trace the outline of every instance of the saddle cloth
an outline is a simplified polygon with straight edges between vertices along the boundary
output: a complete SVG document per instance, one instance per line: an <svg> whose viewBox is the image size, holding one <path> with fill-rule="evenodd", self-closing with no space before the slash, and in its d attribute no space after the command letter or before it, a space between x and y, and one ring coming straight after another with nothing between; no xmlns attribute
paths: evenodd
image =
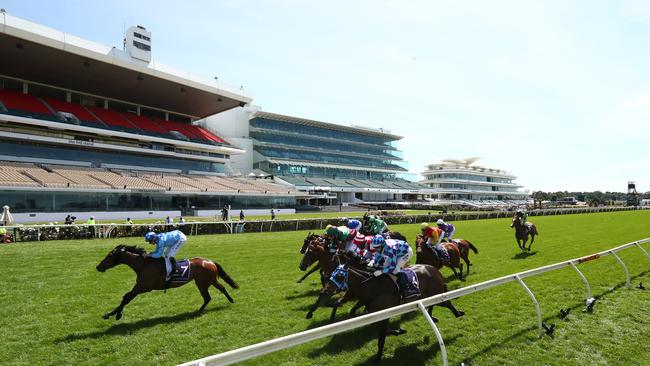
<svg viewBox="0 0 650 366"><path fill-rule="evenodd" d="M399 286L399 282L397 280L397 276L404 275L406 276L408 287L409 298L415 296L420 296L421 292L420 291L419 284L417 276L413 270L409 268L405 267L400 270L401 273L399 273L396 275L392 275L390 276L399 292L401 293L403 289Z"/></svg>
<svg viewBox="0 0 650 366"><path fill-rule="evenodd" d="M188 259L178 260L175 262L176 266L176 270L174 274L170 275L172 267L171 266L171 261L166 257L164 261L165 265L165 280L172 282L185 282L189 281L190 273L190 264Z"/></svg>
<svg viewBox="0 0 650 366"><path fill-rule="evenodd" d="M433 249L434 253L438 256L439 259L441 264L445 264L450 262L450 257L446 249L442 246L438 247L434 246Z"/></svg>

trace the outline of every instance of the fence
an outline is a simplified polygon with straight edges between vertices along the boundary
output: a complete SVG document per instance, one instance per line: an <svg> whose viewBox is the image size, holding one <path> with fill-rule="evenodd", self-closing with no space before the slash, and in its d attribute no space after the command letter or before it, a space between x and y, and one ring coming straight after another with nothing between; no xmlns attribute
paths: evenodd
<svg viewBox="0 0 650 366"><path fill-rule="evenodd" d="M626 288L630 288L630 275L626 265L616 253L632 247L637 247L650 260L650 255L640 244L650 242L650 238L647 238L594 254L494 279L441 294L355 318L256 344L181 364L180 366L228 365L318 339L341 333L410 312L419 311L423 314L434 331L440 346L443 365L447 366L447 355L442 335L426 310L426 307L510 282L517 281L531 299L537 314L537 322L539 334L543 336L542 316L539 304L533 293L526 285L522 279L570 266L576 271L586 287L586 299L587 305L593 304L591 288L586 278L578 268L578 264L608 256L613 255L624 270L626 278Z"/></svg>
<svg viewBox="0 0 650 366"><path fill-rule="evenodd" d="M142 236L148 231L161 232L171 227L163 223L154 224L107 224L85 225L41 225L7 226L6 228L16 242L27 241L63 240L97 238L137 237ZM231 234L247 232L268 232L310 230L321 230L328 224L337 225L341 223L337 218L315 218L307 219L232 221L200 222L188 222L182 225L172 225L187 235L222 234ZM508 218L512 216L512 212L503 211L499 212L472 212L468 213L432 214L388 216L383 219L390 225L426 222L433 222L439 218L450 221ZM541 216L634 210L634 207L604 207L600 208L569 208L538 210L530 211L529 216Z"/></svg>

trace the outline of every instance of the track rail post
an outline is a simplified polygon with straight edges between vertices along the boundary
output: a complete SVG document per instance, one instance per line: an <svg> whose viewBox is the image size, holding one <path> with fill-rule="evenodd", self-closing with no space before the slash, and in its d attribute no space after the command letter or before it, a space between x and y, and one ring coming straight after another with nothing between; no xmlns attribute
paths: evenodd
<svg viewBox="0 0 650 366"><path fill-rule="evenodd" d="M645 254L645 256L649 258L650 260L650 254L638 243L634 244Z"/></svg>
<svg viewBox="0 0 650 366"><path fill-rule="evenodd" d="M610 250L609 252L616 258L623 268L625 272L626 276L626 288L630 289L630 276L629 271L627 267L620 257L613 251Z"/></svg>
<svg viewBox="0 0 650 366"><path fill-rule="evenodd" d="M535 307L536 313L537 313L538 325L539 336L542 337L544 333L542 325L542 317L541 312L538 301L536 299L533 293L518 275L516 275L515 278L528 294L530 297Z"/></svg>
<svg viewBox="0 0 650 366"><path fill-rule="evenodd" d="M418 306L421 311L430 325L433 329L436 336L441 349L441 353L443 364L443 366L447 366L448 364L446 349L443 339L440 332L435 323L427 311L422 302L418 302Z"/></svg>
<svg viewBox="0 0 650 366"><path fill-rule="evenodd" d="M585 286L587 291L587 295L586 299L588 300L592 298L592 292L589 284L586 278L573 262L570 262L570 264L575 270L578 274L583 282Z"/></svg>

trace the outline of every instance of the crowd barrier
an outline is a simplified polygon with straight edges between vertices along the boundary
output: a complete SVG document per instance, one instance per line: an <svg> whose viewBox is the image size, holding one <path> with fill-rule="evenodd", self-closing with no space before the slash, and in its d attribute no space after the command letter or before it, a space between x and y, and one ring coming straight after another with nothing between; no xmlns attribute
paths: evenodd
<svg viewBox="0 0 650 366"><path fill-rule="evenodd" d="M427 311L426 307L484 290L507 283L516 281L531 299L537 315L537 327L540 337L544 334L542 315L539 304L534 294L523 281L523 279L569 266L573 268L584 283L586 290L586 302L589 307L594 301L589 282L576 265L598 259L612 254L621 266L626 276L626 288L630 289L630 274L626 265L616 253L632 247L637 247L650 260L650 255L640 244L650 242L649 238L626 244L594 254L517 273L487 281L384 310L298 333L199 359L181 364L180 366L226 365L247 360L259 356L288 348L315 340L341 333L414 311L420 311L425 317L436 335L441 351L442 362L444 366L448 366L447 354L442 335Z"/></svg>
<svg viewBox="0 0 650 366"><path fill-rule="evenodd" d="M329 224L336 225L341 224L338 218L313 218L311 219L255 220L237 221L187 222L183 224L167 225L163 223L149 224L123 224L69 225L55 224L6 226L8 233L12 236L11 241L17 242L103 238L136 237L143 236L148 231L162 232L171 229L179 229L187 235L226 234L310 230L321 230ZM470 212L441 214L437 213L414 215L407 215L387 216L383 218L389 225L434 222L441 217L446 221L453 221L506 218L511 218L514 212L502 211L493 212ZM529 217L541 216L588 213L623 211L638 209L633 207L607 207L593 208L586 207L582 208L564 208L537 210L529 211Z"/></svg>

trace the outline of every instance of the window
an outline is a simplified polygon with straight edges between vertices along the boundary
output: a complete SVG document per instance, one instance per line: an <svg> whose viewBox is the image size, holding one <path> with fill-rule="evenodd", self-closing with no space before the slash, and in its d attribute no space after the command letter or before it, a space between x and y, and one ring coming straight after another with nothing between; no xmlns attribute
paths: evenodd
<svg viewBox="0 0 650 366"><path fill-rule="evenodd" d="M148 41L150 41L150 38L141 34L137 33L134 32L134 37L142 39Z"/></svg>
<svg viewBox="0 0 650 366"><path fill-rule="evenodd" d="M134 40L133 43L133 45L137 48L142 50L149 51L151 50L151 48L150 46Z"/></svg>

